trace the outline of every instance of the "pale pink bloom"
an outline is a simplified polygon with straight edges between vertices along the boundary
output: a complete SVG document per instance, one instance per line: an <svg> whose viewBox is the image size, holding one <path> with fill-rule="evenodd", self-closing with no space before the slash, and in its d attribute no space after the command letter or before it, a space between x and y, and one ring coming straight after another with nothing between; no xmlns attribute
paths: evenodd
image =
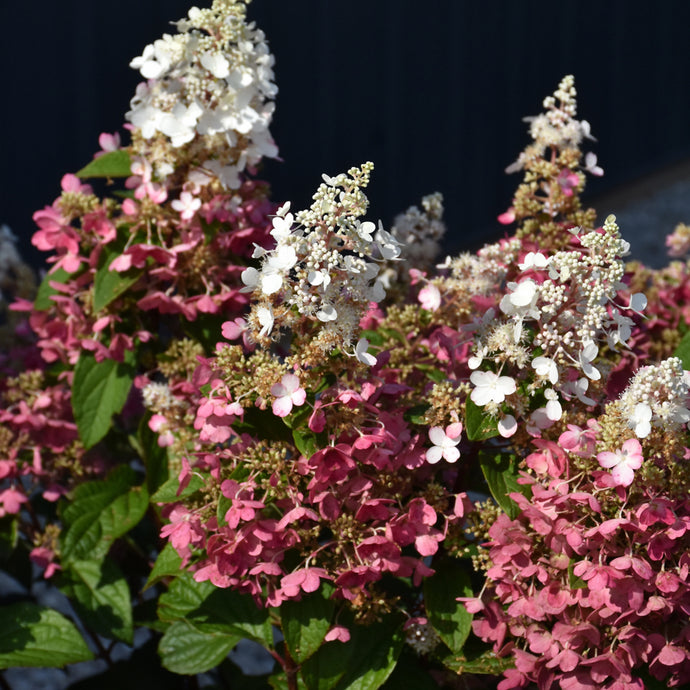
<svg viewBox="0 0 690 690"><path fill-rule="evenodd" d="M498 216L497 219L501 224L507 225L513 223L515 220L515 212L512 206L503 213Z"/></svg>
<svg viewBox="0 0 690 690"><path fill-rule="evenodd" d="M438 288L430 283L420 290L418 297L419 301L423 308L429 311L435 311L441 306L441 294Z"/></svg>
<svg viewBox="0 0 690 690"><path fill-rule="evenodd" d="M172 208L180 213L180 218L183 220L189 220L194 217L195 212L201 207L201 200L195 197L189 191L182 191L179 198L171 202Z"/></svg>
<svg viewBox="0 0 690 690"><path fill-rule="evenodd" d="M574 192L573 190L577 187L580 181L578 174L568 169L563 169L558 176L557 181L564 195L568 197L572 196Z"/></svg>
<svg viewBox="0 0 690 690"><path fill-rule="evenodd" d="M426 458L429 463L434 464L438 462L443 458L449 462L455 462L460 456L460 452L456 447L460 441L460 435L462 431L462 424L458 422L447 426L445 431L440 427L432 427L428 432L429 438L434 445L426 451Z"/></svg>
<svg viewBox="0 0 690 690"><path fill-rule="evenodd" d="M617 485L628 486L632 483L634 476L634 470L639 469L643 461L642 447L637 439L630 439L623 444L622 448L613 452L606 451L598 454L597 458L601 466L608 469L612 469L612 477Z"/></svg>
<svg viewBox="0 0 690 690"><path fill-rule="evenodd" d="M273 403L272 408L273 412L276 416L283 417L287 416L291 412L293 405L298 406L303 405L306 399L306 394L305 389L301 388L299 378L294 374L285 374L279 383L273 384L270 390L271 394L277 397Z"/></svg>
<svg viewBox="0 0 690 690"><path fill-rule="evenodd" d="M348 629L340 625L336 625L328 631L324 639L325 642L337 640L343 642L348 642L350 639L350 633Z"/></svg>
<svg viewBox="0 0 690 690"><path fill-rule="evenodd" d="M518 427L516 419L513 415L508 414L504 417L498 422L498 430L500 435L504 438L509 438L515 434Z"/></svg>

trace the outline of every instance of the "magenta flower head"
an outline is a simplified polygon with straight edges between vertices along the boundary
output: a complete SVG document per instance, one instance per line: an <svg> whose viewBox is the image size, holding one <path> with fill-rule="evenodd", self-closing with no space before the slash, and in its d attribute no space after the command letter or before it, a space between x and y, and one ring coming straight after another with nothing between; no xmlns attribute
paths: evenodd
<svg viewBox="0 0 690 690"><path fill-rule="evenodd" d="M642 447L637 439L630 439L623 444L621 449L614 452L605 451L598 454L597 459L602 467L612 469L612 477L617 485L628 486L632 483L634 477L634 470L639 469L644 459L642 452Z"/></svg>

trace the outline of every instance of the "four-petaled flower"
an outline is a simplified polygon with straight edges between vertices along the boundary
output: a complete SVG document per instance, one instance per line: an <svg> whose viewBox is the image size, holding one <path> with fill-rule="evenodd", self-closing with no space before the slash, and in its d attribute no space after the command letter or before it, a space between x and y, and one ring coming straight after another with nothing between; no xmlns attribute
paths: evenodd
<svg viewBox="0 0 690 690"><path fill-rule="evenodd" d="M463 427L461 423L457 422L447 426L445 430L440 427L433 427L428 431L429 438L434 445L426 451L426 458L429 463L434 464L439 462L442 458L452 463L460 457L460 453L456 446L460 443L460 436Z"/></svg>
<svg viewBox="0 0 690 690"><path fill-rule="evenodd" d="M470 396L472 401L481 408L491 402L498 403L502 403L507 395L513 394L516 390L516 384L513 378L506 376L502 376L490 371L475 371L470 375L470 380L475 386Z"/></svg>
<svg viewBox="0 0 690 690"><path fill-rule="evenodd" d="M628 486L631 484L634 478L634 470L639 469L643 461L642 449L641 445L637 439L630 439L622 444L622 448L613 452L605 451L598 454L597 458L601 466L612 470L611 475L617 485Z"/></svg>
<svg viewBox="0 0 690 690"><path fill-rule="evenodd" d="M293 405L300 406L306 401L306 391L301 387L299 379L297 375L288 373L283 376L280 382L273 384L270 390L272 395L276 396L272 406L273 413L277 416L281 417L285 417L291 412Z"/></svg>

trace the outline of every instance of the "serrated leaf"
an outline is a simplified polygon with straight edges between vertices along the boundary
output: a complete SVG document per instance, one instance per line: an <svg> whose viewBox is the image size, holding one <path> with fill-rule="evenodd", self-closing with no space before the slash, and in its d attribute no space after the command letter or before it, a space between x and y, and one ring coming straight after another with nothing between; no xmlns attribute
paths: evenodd
<svg viewBox="0 0 690 690"><path fill-rule="evenodd" d="M104 561L92 560L71 561L64 570L65 585L60 589L69 597L74 599L73 604L84 623L101 636L111 639L116 639L131 645L133 640L132 604L128 585L120 569L108 559Z"/></svg>
<svg viewBox="0 0 690 690"><path fill-rule="evenodd" d="M443 641L453 652L458 653L462 650L464 644L471 630L472 616L460 602L456 601L456 597L472 596L473 592L466 563L457 559L453 559L438 564L434 561L433 566L436 572L432 577L424 579L424 601L428 619Z"/></svg>
<svg viewBox="0 0 690 690"><path fill-rule="evenodd" d="M125 292L140 278L144 271L138 268L131 268L125 271L116 271L109 268L112 261L121 254L121 249L106 245L102 251L99 263L94 279L93 310L98 313L114 300Z"/></svg>
<svg viewBox="0 0 690 690"><path fill-rule="evenodd" d="M234 633L214 632L203 631L188 621L181 620L172 624L164 634L159 644L159 652L163 667L177 674L192 675L203 673L219 665L242 638L242 636Z"/></svg>
<svg viewBox="0 0 690 690"><path fill-rule="evenodd" d="M223 631L252 639L267 647L273 645L273 635L268 613L265 609L258 607L250 596L242 594L230 589L220 589L208 582L196 582L189 573L183 573L172 582L167 592L160 596L158 610L159 618L165 622L174 622L184 619L189 621L199 628L206 630Z"/></svg>
<svg viewBox="0 0 690 690"><path fill-rule="evenodd" d="M519 513L518 505L507 495L514 492L526 494L530 489L517 482L518 475L517 456L513 454L480 450L479 455L480 465L492 496L496 502L511 519L515 519Z"/></svg>
<svg viewBox="0 0 690 690"><path fill-rule="evenodd" d="M75 626L61 614L51 609L28 602L21 602L0 608L0 669L15 667L61 667L69 664L92 660L93 655Z"/></svg>
<svg viewBox="0 0 690 690"><path fill-rule="evenodd" d="M54 301L51 299L53 295L60 294L60 292L50 285L52 283L61 284L65 284L71 279L77 275L77 273L68 273L64 268L60 268L45 275L38 289L34 303L34 309L38 311L45 311L49 309L54 305Z"/></svg>
<svg viewBox="0 0 690 690"><path fill-rule="evenodd" d="M674 350L673 356L680 358L683 364L683 368L686 370L690 369L690 329L684 335L675 351Z"/></svg>
<svg viewBox="0 0 690 690"><path fill-rule="evenodd" d="M468 397L466 401L465 414L465 431L469 440L474 441L479 441L498 436L498 428L496 419L487 414L482 408L478 406Z"/></svg>
<svg viewBox="0 0 690 690"><path fill-rule="evenodd" d="M76 173L77 177L84 179L85 178L101 177L108 178L128 177L131 173L131 160L127 151L121 150L116 150L104 154L94 159Z"/></svg>
<svg viewBox="0 0 690 690"><path fill-rule="evenodd" d="M97 362L93 354L83 350L75 368L72 389L72 407L80 438L87 449L92 447L102 439L110 429L112 416L120 412L124 406L131 388L135 373L135 352L125 351L125 361L121 363L108 359Z"/></svg>
<svg viewBox="0 0 690 690"><path fill-rule="evenodd" d="M162 549L157 558L146 582L144 589L146 589L162 579L166 577L176 576L180 575L182 559L169 541Z"/></svg>
<svg viewBox="0 0 690 690"><path fill-rule="evenodd" d="M66 526L61 535L61 553L64 561L103 558L114 540L127 532L139 522L145 513L148 506L148 493L144 486L132 486L135 478L133 471L127 467L119 467L107 480L84 483L75 490L73 501L64 508L61 513Z"/></svg>
<svg viewBox="0 0 690 690"><path fill-rule="evenodd" d="M318 591L308 595L303 595L300 601L289 600L282 603L279 610L281 618L281 628L291 656L299 663L304 661L317 651L330 627L335 605L324 590L332 589L325 582Z"/></svg>

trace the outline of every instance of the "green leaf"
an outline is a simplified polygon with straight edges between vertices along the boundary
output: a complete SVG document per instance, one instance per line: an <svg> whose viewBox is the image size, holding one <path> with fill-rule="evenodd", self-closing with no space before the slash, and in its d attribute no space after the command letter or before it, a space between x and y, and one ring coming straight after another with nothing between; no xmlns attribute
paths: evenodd
<svg viewBox="0 0 690 690"><path fill-rule="evenodd" d="M182 559L169 541L163 548L157 558L146 582L144 589L148 588L157 582L164 578L179 575L181 571L181 565Z"/></svg>
<svg viewBox="0 0 690 690"><path fill-rule="evenodd" d="M122 410L129 394L135 374L135 352L125 351L125 361L121 363L108 359L98 362L91 353L83 351L80 356L75 369L72 390L72 406L80 437L85 447L90 449L105 436L110 428L112 416Z"/></svg>
<svg viewBox="0 0 690 690"><path fill-rule="evenodd" d="M159 652L163 667L177 674L192 675L205 672L219 665L242 638L239 634L211 631L203 631L188 621L182 619L172 624L164 634L159 644Z"/></svg>
<svg viewBox="0 0 690 690"><path fill-rule="evenodd" d="M51 283L60 284L65 284L77 275L77 273L68 273L63 267L48 273L42 281L38 289L34 303L34 309L38 311L45 311L49 309L54 305L54 301L50 298L54 295L60 294L60 292L51 286Z"/></svg>
<svg viewBox="0 0 690 690"><path fill-rule="evenodd" d="M116 469L106 480L89 482L81 485L74 492L73 500L60 512L66 527L61 534L61 552L63 561L103 558L114 540L127 532L139 522L145 513L148 506L148 494L144 486L133 486L135 474L129 467L124 466Z"/></svg>
<svg viewBox="0 0 690 690"><path fill-rule="evenodd" d="M318 449L317 437L314 433L308 430L294 429L292 431L294 442L299 452L307 458L310 458Z"/></svg>
<svg viewBox="0 0 690 690"><path fill-rule="evenodd" d="M204 484L204 479L197 474L193 474L188 484L183 491L177 494L179 487L179 480L177 476L172 476L160 486L151 498L151 503L169 503L179 501L197 492Z"/></svg>
<svg viewBox="0 0 690 690"><path fill-rule="evenodd" d="M518 474L518 461L516 455L502 452L491 452L484 450L479 450L479 462L490 491L495 501L511 519L515 519L519 513L518 505L507 495L514 492L526 494L530 491L528 487L522 485L517 482Z"/></svg>
<svg viewBox="0 0 690 690"><path fill-rule="evenodd" d="M513 657L497 657L493 651L489 649L478 656L473 657L459 656L455 657L451 656L442 659L443 665L447 668L459 675L466 674L481 674L498 676L508 669L515 666Z"/></svg>
<svg viewBox="0 0 690 690"><path fill-rule="evenodd" d="M415 690L438 690L439 685L435 679L431 677L421 664L418 656L417 656L407 648L403 649L393 672L382 687L382 690L399 690L402 688L412 688Z"/></svg>
<svg viewBox="0 0 690 690"><path fill-rule="evenodd" d="M452 652L459 654L471 630L472 616L460 602L456 601L456 597L472 596L473 591L466 563L457 559L452 559L438 564L434 561L433 566L436 571L435 575L430 578L426 578L424 582L424 598L427 615L430 623Z"/></svg>
<svg viewBox="0 0 690 690"><path fill-rule="evenodd" d="M61 614L51 609L28 602L21 602L0 608L0 669L20 666L33 667L58 667L93 659L93 655L75 626Z"/></svg>
<svg viewBox="0 0 690 690"><path fill-rule="evenodd" d="M673 356L680 358L683 364L683 368L686 370L690 369L690 329L684 335L675 351L674 350Z"/></svg>
<svg viewBox="0 0 690 690"><path fill-rule="evenodd" d="M110 265L114 259L121 255L121 249L112 245L106 245L102 250L99 260L99 266L96 272L94 280L93 310L98 313L114 300L121 295L139 279L143 273L143 269L133 268L123 271L110 270Z"/></svg>
<svg viewBox="0 0 690 690"><path fill-rule="evenodd" d="M403 645L404 637L398 622L389 618L380 623L365 627L352 625L348 626L351 636L350 642L344 644L337 641L329 642L321 646L318 651L302 664L302 676L309 690L330 690L334 688L338 690L373 690L380 687L392 673Z"/></svg>
<svg viewBox="0 0 690 690"><path fill-rule="evenodd" d="M406 421L417 424L426 424L425 412L431 407L428 403L421 403L408 409L403 416Z"/></svg>
<svg viewBox="0 0 690 690"><path fill-rule="evenodd" d="M129 439L132 446L139 455L145 465L146 473L146 484L149 494L154 494L170 477L168 466L168 447L161 447L158 443L159 436L151 430L148 424L151 418L151 413L147 412L140 421L136 435L131 435Z"/></svg>
<svg viewBox="0 0 690 690"><path fill-rule="evenodd" d="M159 599L158 616L165 622L175 622L184 619L193 623L196 627L205 631L224 632L235 634L252 639L266 647L271 647L273 643L273 632L268 613L265 609L259 608L251 597L229 589L218 588L208 582L196 582L189 573L183 573L172 582L168 590Z"/></svg>
<svg viewBox="0 0 690 690"><path fill-rule="evenodd" d="M127 151L121 150L116 150L104 154L94 159L76 173L77 177L84 179L85 178L102 177L109 178L128 177L131 173L131 160Z"/></svg>
<svg viewBox="0 0 690 690"><path fill-rule="evenodd" d="M301 663L317 651L330 627L335 605L333 601L329 599L327 590L333 590L325 582L318 591L308 595L303 595L300 601L289 600L282 603L279 610L281 618L281 628L287 645L291 655L297 662Z"/></svg>
<svg viewBox="0 0 690 690"><path fill-rule="evenodd" d="M371 345L378 347L382 346L385 341L384 336L380 332L372 330L365 330L361 332L361 336L367 339Z"/></svg>
<svg viewBox="0 0 690 690"><path fill-rule="evenodd" d="M132 605L129 588L123 574L115 564L108 559L104 561L92 560L71 561L64 572L66 583L61 589L66 595L74 600L75 609L85 624L101 636L111 639L116 639L131 645L133 641Z"/></svg>
<svg viewBox="0 0 690 690"><path fill-rule="evenodd" d="M477 406L468 396L466 400L465 417L465 431L469 440L474 441L479 441L488 439L498 435L498 429L496 420L485 412L482 407Z"/></svg>

